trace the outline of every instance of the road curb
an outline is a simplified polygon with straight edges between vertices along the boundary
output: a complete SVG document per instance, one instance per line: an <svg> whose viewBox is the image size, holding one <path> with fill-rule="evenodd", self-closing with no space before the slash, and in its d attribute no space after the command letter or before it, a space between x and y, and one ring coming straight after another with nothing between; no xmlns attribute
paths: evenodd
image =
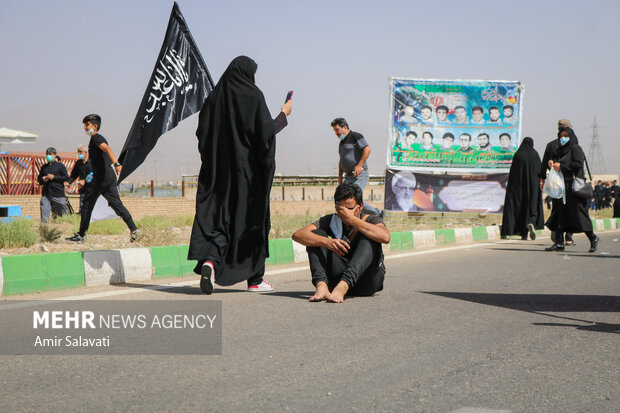
<svg viewBox="0 0 620 413"><path fill-rule="evenodd" d="M21 255L0 257L0 295L15 295L79 287L122 283L183 276L192 274L196 261L187 259L189 245L175 245L158 247ZM393 252L414 250L445 245L500 240L500 226L494 225L465 228L393 232L390 243L383 250ZM303 263L308 261L305 247L289 239L269 240L270 256L266 261L266 265L277 265ZM596 232L601 232L620 228L620 217L609 219L591 219ZM551 231L546 229L535 231L540 236L549 236Z"/></svg>

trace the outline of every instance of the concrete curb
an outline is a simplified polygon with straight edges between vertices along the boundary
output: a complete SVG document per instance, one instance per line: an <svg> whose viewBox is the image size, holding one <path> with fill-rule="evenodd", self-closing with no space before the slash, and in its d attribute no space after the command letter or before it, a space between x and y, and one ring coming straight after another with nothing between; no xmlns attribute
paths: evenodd
<svg viewBox="0 0 620 413"><path fill-rule="evenodd" d="M187 260L188 245L158 247L43 254L36 254L0 257L0 295L14 295L87 286L114 284L180 276L192 274L197 261ZM450 244L491 241L500 239L500 226L479 226L481 227L393 232L389 245L384 245L384 252L405 251ZM270 240L270 256L266 261L267 265L303 263L308 261L305 247L289 239ZM620 218L592 220L595 231L601 232L620 228ZM535 231L540 236L550 236L550 231L546 229Z"/></svg>
<svg viewBox="0 0 620 413"><path fill-rule="evenodd" d="M119 250L98 250L94 251L83 251L83 258L85 273L85 286L91 286L113 284L121 284L123 277L122 273L123 269L121 261L121 255Z"/></svg>

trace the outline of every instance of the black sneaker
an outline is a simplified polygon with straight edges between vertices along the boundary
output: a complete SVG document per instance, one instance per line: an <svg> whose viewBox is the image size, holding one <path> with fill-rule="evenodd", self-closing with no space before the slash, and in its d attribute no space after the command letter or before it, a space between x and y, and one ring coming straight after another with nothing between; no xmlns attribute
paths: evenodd
<svg viewBox="0 0 620 413"><path fill-rule="evenodd" d="M545 251L564 251L565 248L563 244L553 244L553 245L547 248L545 248Z"/></svg>
<svg viewBox="0 0 620 413"><path fill-rule="evenodd" d="M530 222L527 226L527 229L529 233L529 236L531 240L535 240L536 238L535 228L533 224L531 223Z"/></svg>
<svg viewBox="0 0 620 413"><path fill-rule="evenodd" d="M64 238L68 241L73 242L78 242L83 243L85 239L86 238L78 233L76 233L76 234L70 237Z"/></svg>
<svg viewBox="0 0 620 413"><path fill-rule="evenodd" d="M600 240L601 239L597 236L595 236L595 238L591 241L591 245L589 251L591 253L595 252L597 250L598 244Z"/></svg>
<svg viewBox="0 0 620 413"><path fill-rule="evenodd" d="M139 239L142 235L142 233L138 228L130 233L130 242L132 242L132 243Z"/></svg>
<svg viewBox="0 0 620 413"><path fill-rule="evenodd" d="M201 270L201 276L200 285L201 291L205 294L209 295L213 293L215 280L214 277L214 272L211 266L207 264L203 264Z"/></svg>

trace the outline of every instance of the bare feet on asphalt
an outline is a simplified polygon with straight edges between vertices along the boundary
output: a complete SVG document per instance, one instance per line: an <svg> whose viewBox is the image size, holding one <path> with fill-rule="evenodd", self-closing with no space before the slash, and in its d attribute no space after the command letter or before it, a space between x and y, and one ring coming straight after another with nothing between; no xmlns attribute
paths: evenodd
<svg viewBox="0 0 620 413"><path fill-rule="evenodd" d="M344 297L346 294L348 290L348 285L345 281L341 281L334 289L331 294L327 297L327 301L329 302L336 303L341 303L344 301Z"/></svg>
<svg viewBox="0 0 620 413"><path fill-rule="evenodd" d="M323 282L318 282L320 283L317 283L315 294L308 300L311 302L317 302L325 300L329 297L330 293L330 292L327 285Z"/></svg>

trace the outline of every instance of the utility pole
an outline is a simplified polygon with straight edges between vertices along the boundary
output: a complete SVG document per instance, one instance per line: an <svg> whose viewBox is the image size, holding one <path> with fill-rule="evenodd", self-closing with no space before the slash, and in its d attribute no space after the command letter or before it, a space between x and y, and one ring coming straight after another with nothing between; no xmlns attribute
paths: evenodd
<svg viewBox="0 0 620 413"><path fill-rule="evenodd" d="M598 132L598 125L597 120L595 115L593 122L592 129L592 137L591 141L588 155L589 161L588 163L593 174L606 174L607 170L605 164L601 146L599 141Z"/></svg>

